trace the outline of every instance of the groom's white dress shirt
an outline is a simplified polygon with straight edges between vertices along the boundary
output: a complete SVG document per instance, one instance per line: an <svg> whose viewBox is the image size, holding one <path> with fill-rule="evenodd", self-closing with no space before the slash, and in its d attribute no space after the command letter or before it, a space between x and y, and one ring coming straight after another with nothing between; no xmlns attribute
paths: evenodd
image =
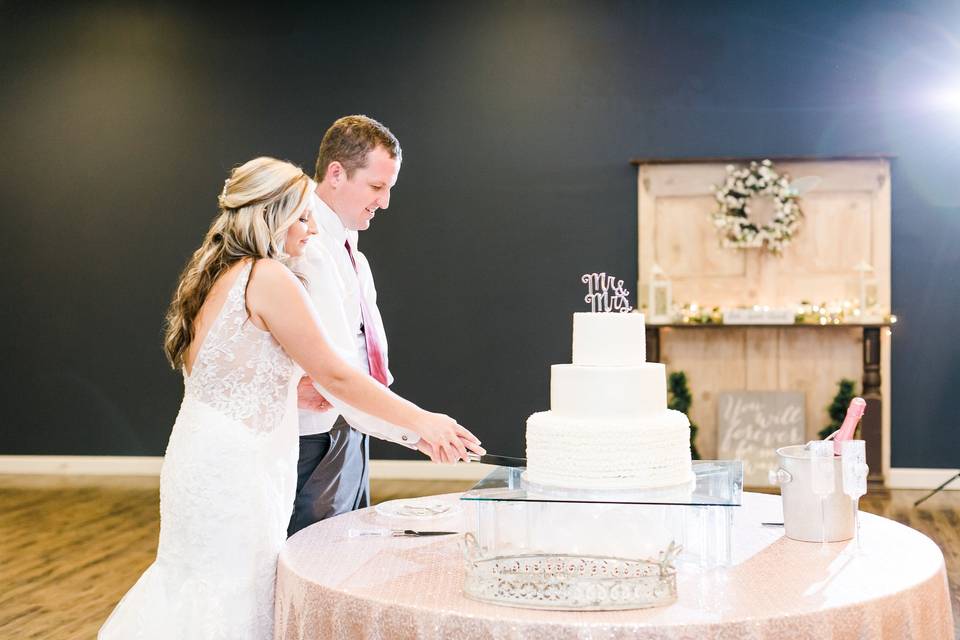
<svg viewBox="0 0 960 640"><path fill-rule="evenodd" d="M381 317L376 305L376 292L370 268L365 256L357 250L358 233L345 228L337 215L315 192L316 185L311 181L310 206L318 226L318 234L309 240L303 256L292 266L305 277L307 289L317 311L327 338L339 355L358 370L369 373L369 367L364 336L362 332L363 320L359 296L365 296L370 322L377 324L378 334L385 338L382 346L385 362L387 357L387 347ZM414 432L363 413L344 405L325 394L335 404L334 408L324 412L299 410L300 436L328 432L341 414L353 428L366 434L410 447L419 441L419 436ZM356 271L344 245L349 242L356 262ZM388 384L392 384L394 378L387 369Z"/></svg>

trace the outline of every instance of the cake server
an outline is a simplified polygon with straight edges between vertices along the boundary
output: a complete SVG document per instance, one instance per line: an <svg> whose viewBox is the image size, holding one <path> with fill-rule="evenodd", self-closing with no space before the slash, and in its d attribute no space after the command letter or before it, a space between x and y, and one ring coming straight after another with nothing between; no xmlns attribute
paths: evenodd
<svg viewBox="0 0 960 640"><path fill-rule="evenodd" d="M405 529L398 529L376 528L358 529L348 529L348 537L352 538L361 537L414 537L429 536L452 535L457 535L462 532L450 531L421 531Z"/></svg>
<svg viewBox="0 0 960 640"><path fill-rule="evenodd" d="M473 462L477 462L499 466L510 467L526 467L527 462L526 458L522 458L489 454L480 455L469 452L469 459Z"/></svg>

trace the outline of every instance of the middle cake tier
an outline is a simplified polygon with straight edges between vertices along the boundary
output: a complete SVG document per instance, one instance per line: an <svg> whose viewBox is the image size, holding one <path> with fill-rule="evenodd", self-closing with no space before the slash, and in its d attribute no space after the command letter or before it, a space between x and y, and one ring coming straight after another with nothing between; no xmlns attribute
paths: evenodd
<svg viewBox="0 0 960 640"><path fill-rule="evenodd" d="M646 363L641 365L612 367L569 364L553 364L551 370L551 411L560 416L598 419L607 418L634 418L663 412L667 407L665 366L660 363Z"/></svg>

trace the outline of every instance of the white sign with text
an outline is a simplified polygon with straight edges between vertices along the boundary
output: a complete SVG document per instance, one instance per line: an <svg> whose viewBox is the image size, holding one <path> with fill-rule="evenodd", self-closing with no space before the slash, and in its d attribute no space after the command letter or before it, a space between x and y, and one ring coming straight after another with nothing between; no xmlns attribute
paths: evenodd
<svg viewBox="0 0 960 640"><path fill-rule="evenodd" d="M769 486L768 471L776 465L776 448L805 443L805 398L802 392L760 391L722 392L718 398L718 459L738 459L743 461L744 486Z"/></svg>

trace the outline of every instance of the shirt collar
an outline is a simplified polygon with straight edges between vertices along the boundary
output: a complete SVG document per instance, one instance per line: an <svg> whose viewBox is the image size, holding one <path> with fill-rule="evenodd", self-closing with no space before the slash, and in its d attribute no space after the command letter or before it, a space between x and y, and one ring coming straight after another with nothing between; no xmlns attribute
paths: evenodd
<svg viewBox="0 0 960 640"><path fill-rule="evenodd" d="M343 224L340 219L330 206L322 200L316 192L316 183L311 181L313 204L313 213L322 232L333 240L342 245L345 241L349 240L351 247L356 248L358 239L358 232L353 230L348 230Z"/></svg>

